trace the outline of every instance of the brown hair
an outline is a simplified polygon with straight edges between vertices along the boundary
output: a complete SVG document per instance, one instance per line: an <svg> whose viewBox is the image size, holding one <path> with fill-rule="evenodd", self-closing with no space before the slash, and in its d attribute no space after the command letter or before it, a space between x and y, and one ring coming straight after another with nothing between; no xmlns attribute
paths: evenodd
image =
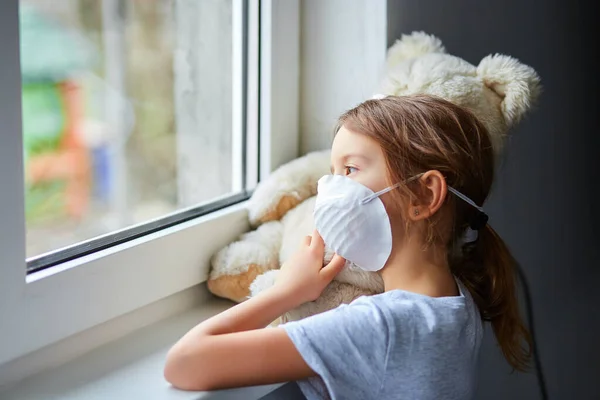
<svg viewBox="0 0 600 400"><path fill-rule="evenodd" d="M354 132L366 135L379 143L384 153L388 167L390 184L403 182L408 178L429 170L437 170L444 175L447 184L465 195L481 206L488 196L494 179L495 158L491 140L486 128L470 111L437 97L425 95L390 96L377 100L369 100L346 112L339 119L336 131L342 126ZM513 369L524 370L528 366L531 355L531 337L520 316L516 292L516 261L499 235L487 224L480 230L477 241L460 246L460 239L470 225L476 209L452 195L447 195L445 207L449 212L451 223L444 225L450 229L441 230L439 226L441 212L429 219L427 242L446 245L450 270L468 288L478 307L483 320L490 321L495 335L505 357ZM398 194L400 202L408 196L418 199L418 190L411 189L411 185L402 185Z"/></svg>

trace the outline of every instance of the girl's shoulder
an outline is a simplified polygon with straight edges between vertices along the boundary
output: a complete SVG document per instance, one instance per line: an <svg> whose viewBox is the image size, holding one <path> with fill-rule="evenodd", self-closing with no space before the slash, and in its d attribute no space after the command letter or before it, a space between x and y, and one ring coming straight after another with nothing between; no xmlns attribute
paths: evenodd
<svg viewBox="0 0 600 400"><path fill-rule="evenodd" d="M377 309L385 318L390 325L406 329L416 326L422 326L427 330L433 325L449 328L463 326L467 324L477 325L480 319L480 315L471 295L463 284L457 280L459 288L459 296L433 297L403 290L394 290L371 296L363 296L353 301L349 306L359 306Z"/></svg>

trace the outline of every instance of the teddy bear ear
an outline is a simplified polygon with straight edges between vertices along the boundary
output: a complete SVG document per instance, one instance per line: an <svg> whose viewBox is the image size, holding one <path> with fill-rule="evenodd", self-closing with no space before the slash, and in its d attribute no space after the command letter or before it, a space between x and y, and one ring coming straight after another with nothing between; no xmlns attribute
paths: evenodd
<svg viewBox="0 0 600 400"><path fill-rule="evenodd" d="M409 34L403 34L388 50L386 63L388 68L393 68L402 62L409 59L416 58L425 54L434 53L445 53L446 51L440 39L434 36L421 31L416 31Z"/></svg>
<svg viewBox="0 0 600 400"><path fill-rule="evenodd" d="M523 116L527 113L536 102L541 91L540 78L535 70L531 67L520 62L516 59L512 57L500 54L495 54L484 57L477 68L477 74L482 80L484 84L502 98L501 108L506 122L509 127L519 122Z"/></svg>

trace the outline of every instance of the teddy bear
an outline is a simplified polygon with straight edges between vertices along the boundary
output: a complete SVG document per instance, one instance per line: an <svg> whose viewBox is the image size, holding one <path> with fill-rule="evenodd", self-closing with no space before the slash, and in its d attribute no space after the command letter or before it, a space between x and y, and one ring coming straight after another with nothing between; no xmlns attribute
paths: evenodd
<svg viewBox="0 0 600 400"><path fill-rule="evenodd" d="M489 130L497 158L501 155L509 130L517 124L533 107L541 91L540 78L534 69L507 55L491 54L483 58L477 66L447 52L440 39L423 31L403 35L387 51L384 72L378 89L373 94L374 98L390 95L400 96L420 93L435 95L471 110ZM273 285L280 267L297 249L303 237L312 233L314 228L313 215L318 179L330 172L330 150L322 150L309 153L277 168L268 178L259 183L248 202L247 209L251 230L216 253L211 260L211 269L207 283L209 291L217 296L241 302ZM296 320L332 309L343 303L348 303L360 296L381 293L384 289L382 280L378 273L363 271L348 260L343 269L325 289L317 300L306 303L280 317L272 326L289 321ZM331 260L333 253L326 247L324 265Z"/></svg>

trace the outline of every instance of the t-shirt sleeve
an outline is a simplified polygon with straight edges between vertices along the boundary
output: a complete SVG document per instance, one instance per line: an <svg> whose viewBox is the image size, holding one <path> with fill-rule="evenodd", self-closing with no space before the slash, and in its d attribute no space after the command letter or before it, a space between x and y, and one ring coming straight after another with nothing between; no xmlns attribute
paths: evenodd
<svg viewBox="0 0 600 400"><path fill-rule="evenodd" d="M381 389L388 356L391 332L391 328L383 312L372 302L363 297L348 305L342 305L335 309L300 320L287 323L282 326L305 361L323 380L333 398L371 398Z"/></svg>

